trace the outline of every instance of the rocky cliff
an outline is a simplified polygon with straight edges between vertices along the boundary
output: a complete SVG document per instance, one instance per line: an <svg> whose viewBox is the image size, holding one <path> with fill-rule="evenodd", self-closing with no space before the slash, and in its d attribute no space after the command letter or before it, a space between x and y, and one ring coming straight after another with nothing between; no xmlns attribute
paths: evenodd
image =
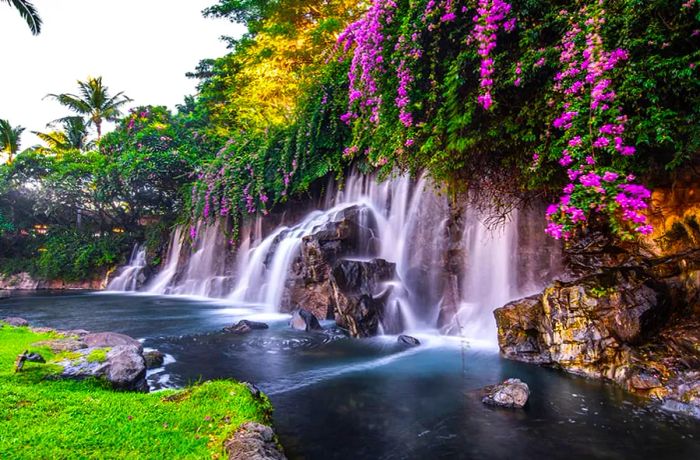
<svg viewBox="0 0 700 460"><path fill-rule="evenodd" d="M700 193L690 184L655 192L650 216L656 227L655 233L642 242L622 244L611 239L606 232L591 230L567 248L569 270L562 280L549 284L541 294L512 302L495 311L501 353L506 358L531 363L554 366L575 374L612 381L637 394L661 400L669 407L700 416L700 225Z"/></svg>

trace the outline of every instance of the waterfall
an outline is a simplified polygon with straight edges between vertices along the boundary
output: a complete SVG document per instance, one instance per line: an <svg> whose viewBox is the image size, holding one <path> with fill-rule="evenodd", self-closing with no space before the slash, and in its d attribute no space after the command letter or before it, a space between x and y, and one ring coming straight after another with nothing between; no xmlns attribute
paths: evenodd
<svg viewBox="0 0 700 460"><path fill-rule="evenodd" d="M133 249L128 264L120 268L118 275L111 280L107 286L107 290L112 291L136 291L140 284L144 280L142 276L144 268L146 267L146 250L144 246L136 244Z"/></svg>
<svg viewBox="0 0 700 460"><path fill-rule="evenodd" d="M146 287L146 291L152 294L169 294L169 286L177 273L181 255L183 243L182 235L184 230L184 226L178 226L174 231L170 240L168 252L163 267L160 272L150 284Z"/></svg>
<svg viewBox="0 0 700 460"><path fill-rule="evenodd" d="M467 211L463 240L466 252L464 271L465 275L461 291L462 302L455 318L460 330L460 335L476 339L493 340L496 326L492 311L499 307L519 296L518 287L518 217L517 212L513 212L504 224L495 228L489 228L483 219L475 211Z"/></svg>
<svg viewBox="0 0 700 460"><path fill-rule="evenodd" d="M196 239L190 243L183 240L184 228L179 226L173 233L163 269L147 287L147 291L154 294L192 295L223 298L235 305L255 305L276 313L288 301L289 277L306 238L341 221L347 212L356 212L361 242L348 257L364 259L377 257L396 264L396 278L385 287L391 291L382 318L381 330L387 333L445 328L451 332L478 339L495 337L494 309L523 294L523 285L534 286L552 273L541 256L543 241L534 236L542 234L543 223L530 213L521 221L519 212L513 212L503 226L493 229L488 228L483 217L466 203L461 203L464 218L456 226L448 199L425 174L414 179L406 174L396 174L382 181L353 170L341 185L330 180L321 204L324 209L311 211L297 222L288 222L266 233L261 216L243 223L239 236L239 243L234 256L222 231L222 221L198 224ZM524 238L519 233L519 226L527 226Z"/></svg>

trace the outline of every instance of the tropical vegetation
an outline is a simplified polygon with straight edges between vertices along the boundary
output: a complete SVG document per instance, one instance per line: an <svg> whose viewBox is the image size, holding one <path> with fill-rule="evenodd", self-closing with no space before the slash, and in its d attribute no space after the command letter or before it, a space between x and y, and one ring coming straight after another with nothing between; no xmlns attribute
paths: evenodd
<svg viewBox="0 0 700 460"><path fill-rule="evenodd" d="M0 225L4 241L0 256L5 271L28 270L48 276L57 274L39 260L43 257L59 258L57 252L77 248L66 260L91 260L69 276L77 277L118 261L136 238L163 233L175 222L191 222L194 237L197 220L221 218L229 220L233 243L239 222L310 191L332 175L340 180L350 167L382 177L401 171L427 171L448 196L467 191L501 213L530 200L549 200L546 230L554 238L575 239L582 229L600 224L622 239L634 239L654 231L646 220L651 190L697 167L700 148L700 7L695 0L559 0L371 0L220 0L203 14L245 23L249 32L241 38L226 38L230 51L223 57L203 60L189 76L199 79L197 94L187 97L174 113L163 107L141 106L119 115L129 102L122 91L113 95L98 77L79 83L78 93L49 94L71 112L40 136L46 145L25 150L0 169ZM108 248L82 254L83 248L98 235ZM116 119L116 130L103 134L102 124ZM85 133L93 126L98 131L95 139Z"/></svg>

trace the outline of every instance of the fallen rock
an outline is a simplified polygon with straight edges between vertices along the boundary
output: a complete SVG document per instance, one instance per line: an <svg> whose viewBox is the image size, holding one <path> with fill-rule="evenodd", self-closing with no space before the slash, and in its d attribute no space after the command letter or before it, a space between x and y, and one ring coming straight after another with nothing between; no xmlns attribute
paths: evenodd
<svg viewBox="0 0 700 460"><path fill-rule="evenodd" d="M294 329L303 331L322 330L322 328L317 318L311 313L303 309L299 309L294 312L292 318L290 322L290 326Z"/></svg>
<svg viewBox="0 0 700 460"><path fill-rule="evenodd" d="M45 363L46 361L44 357L38 353L32 352L26 354L26 361L40 363Z"/></svg>
<svg viewBox="0 0 700 460"><path fill-rule="evenodd" d="M518 379L512 378L507 380L500 384L485 388L487 393L482 400L484 404L510 408L523 408L529 399L530 392L527 384Z"/></svg>
<svg viewBox="0 0 700 460"><path fill-rule="evenodd" d="M18 327L24 327L29 326L29 322L25 319L20 317L7 317L2 320L6 323L11 326Z"/></svg>
<svg viewBox="0 0 700 460"><path fill-rule="evenodd" d="M85 335L82 339L88 347L115 347L124 345L128 345L136 347L142 352L143 348L141 343L133 338L123 334L112 332L100 332L98 333L92 333Z"/></svg>
<svg viewBox="0 0 700 460"><path fill-rule="evenodd" d="M143 356L147 369L152 369L161 367L164 364L165 354L157 350L144 351Z"/></svg>
<svg viewBox="0 0 700 460"><path fill-rule="evenodd" d="M236 324L232 326L224 328L223 331L228 333L237 334L246 334L254 330L262 330L270 328L266 323L250 321L248 320L241 320Z"/></svg>
<svg viewBox="0 0 700 460"><path fill-rule="evenodd" d="M225 442L225 448L229 455L229 460L286 460L286 457L276 442L274 431L268 426L252 422L247 422L240 427L232 437Z"/></svg>
<svg viewBox="0 0 700 460"><path fill-rule="evenodd" d="M406 335L399 335L397 341L399 344L406 345L412 347L418 346L420 345L420 341L414 337Z"/></svg>

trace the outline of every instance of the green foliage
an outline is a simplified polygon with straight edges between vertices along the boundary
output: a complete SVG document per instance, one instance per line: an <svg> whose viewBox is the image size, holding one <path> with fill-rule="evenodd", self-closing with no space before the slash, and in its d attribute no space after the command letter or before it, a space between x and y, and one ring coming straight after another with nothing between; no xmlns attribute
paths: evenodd
<svg viewBox="0 0 700 460"><path fill-rule="evenodd" d="M49 361L53 356L48 348L37 348L30 345L36 342L55 338L54 334L37 334L26 328L0 327L0 418L2 425L0 432L0 458L207 458L225 455L222 443L246 421L270 424L271 406L267 397L255 398L245 385L231 381L211 381L180 391L168 391L148 394L111 391L98 381L59 381L44 378L56 370L53 364L26 363L22 373L15 374L12 369L15 357L25 350L38 351Z"/></svg>
<svg viewBox="0 0 700 460"><path fill-rule="evenodd" d="M50 233L39 250L40 255L37 261L37 275L47 279L62 279L68 281L75 281L93 279L97 273L106 273L106 269L116 264L120 259L122 254L128 250L123 236L111 234L95 238L94 235L66 230L57 233Z"/></svg>
<svg viewBox="0 0 700 460"><path fill-rule="evenodd" d="M105 362L107 358L107 353L111 350L108 348L98 348L93 350L88 354L86 358L88 362L93 362L100 363Z"/></svg>

